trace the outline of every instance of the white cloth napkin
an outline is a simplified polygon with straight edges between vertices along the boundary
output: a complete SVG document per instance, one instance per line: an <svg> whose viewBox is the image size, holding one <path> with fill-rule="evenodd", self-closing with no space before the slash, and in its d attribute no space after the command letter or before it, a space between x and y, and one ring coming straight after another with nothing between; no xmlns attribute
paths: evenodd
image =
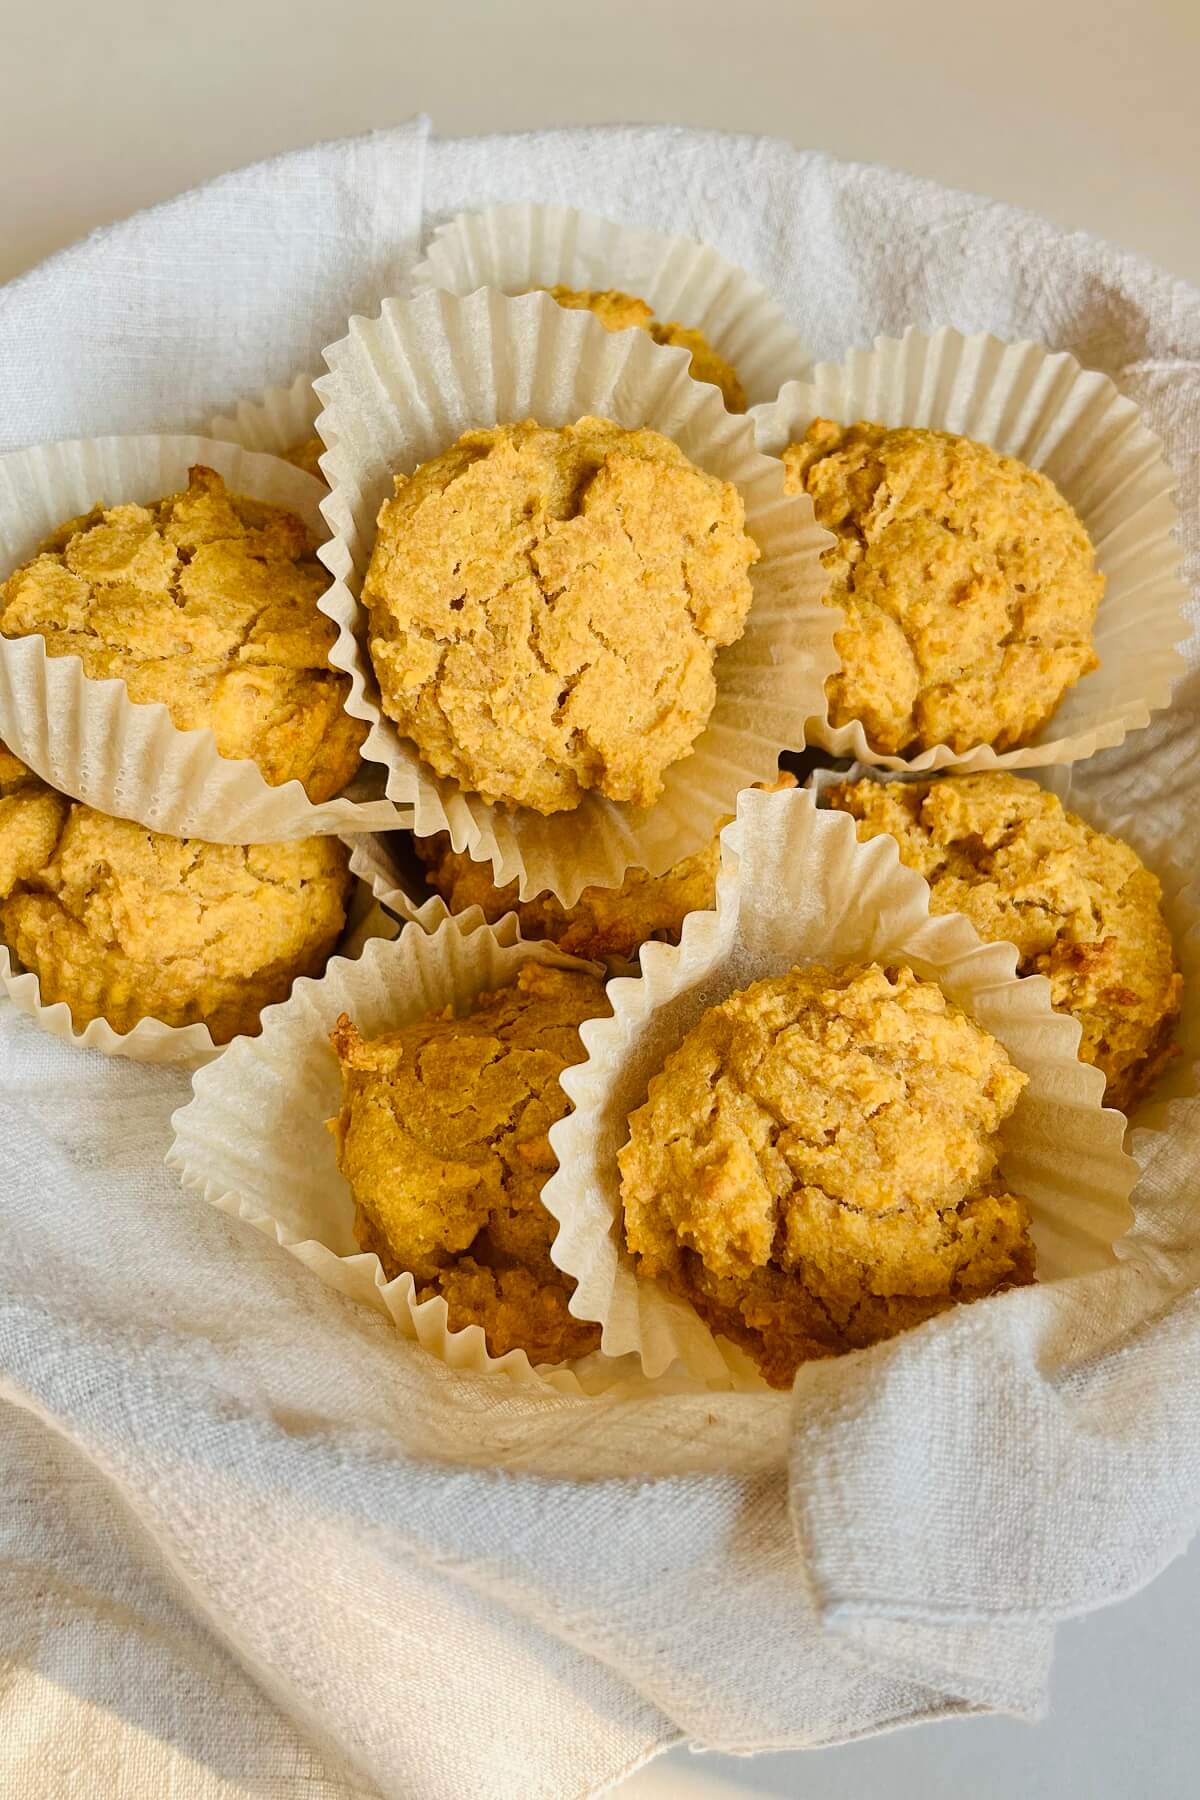
<svg viewBox="0 0 1200 1800"><path fill-rule="evenodd" d="M0 1508L0 1791L29 1795L384 1796L550 1800L595 1792L681 1737L727 1750L829 1744L898 1723L990 1706L1031 1715L1044 1708L1055 1621L1115 1600L1153 1577L1184 1545L1200 1505L1200 1101L1178 1102L1172 1136L1141 1137L1134 1262L1112 1275L957 1313L870 1353L802 1370L793 1397L659 1398L600 1406L460 1380L316 1282L260 1237L182 1194L161 1167L187 1075L69 1052L7 1009L0 1018ZM1130 257L990 203L762 140L651 128L438 143L420 124L278 158L109 229L0 291L0 450L56 437L185 427L319 362L320 347L402 282L424 230L455 209L535 197L706 238L760 277L788 307L817 356L913 322L1036 337L1109 372L1148 412L1180 474L1190 581L1199 576L1200 295ZM1136 812L1143 832L1196 861L1200 711L1195 670L1170 717L1080 773L1078 804Z"/></svg>

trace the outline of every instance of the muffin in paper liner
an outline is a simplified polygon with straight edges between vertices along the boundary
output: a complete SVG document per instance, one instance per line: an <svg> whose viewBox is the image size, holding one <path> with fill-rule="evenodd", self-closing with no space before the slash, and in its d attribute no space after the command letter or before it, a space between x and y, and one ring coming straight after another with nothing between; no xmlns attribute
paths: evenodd
<svg viewBox="0 0 1200 1800"><path fill-rule="evenodd" d="M744 1358L706 1327L692 1307L655 1282L639 1279L623 1241L617 1153L628 1138L628 1117L645 1099L648 1082L706 1009L755 981L809 962L896 961L931 979L999 1041L1031 1079L1001 1134L1003 1179L1031 1205L1040 1282L1055 1282L1110 1266L1131 1220L1129 1196L1138 1171L1123 1149L1124 1116L1103 1107L1104 1076L1076 1059L1080 1026L1052 1009L1043 977L1017 978L1013 946L983 943L961 914L930 918L926 882L900 865L894 840L878 839L861 846L849 817L818 808L810 790L770 795L743 793L735 821L724 829L716 911L691 915L679 946L649 945L642 950L642 977L609 982L613 1017L587 1021L581 1029L588 1059L564 1072L563 1085L576 1109L550 1131L560 1167L543 1188L543 1201L560 1222L552 1259L578 1282L570 1311L603 1325L602 1348L611 1356L637 1353L648 1378L680 1361L697 1379L739 1385L746 1380Z"/></svg>
<svg viewBox="0 0 1200 1800"><path fill-rule="evenodd" d="M1094 783L1086 797L1074 797L1070 765L1022 771L1022 775L1055 795L1067 811L1076 813L1095 830L1125 840L1162 884L1161 904L1184 983L1182 1008L1175 1029L1176 1055L1126 1117L1131 1131L1168 1129L1173 1103L1194 1095L1200 1086L1200 888L1189 871L1173 858L1170 848L1155 831L1152 812L1135 815L1121 810L1113 817ZM825 808L824 794L831 786L862 781L929 781L930 773L891 772L872 765L853 763L843 768L816 768L806 782L819 808ZM944 776L964 772L952 769L939 772ZM381 903L389 904L381 890Z"/></svg>
<svg viewBox="0 0 1200 1800"><path fill-rule="evenodd" d="M223 1047L215 1044L206 1023L172 1027L155 1018L141 1018L128 1032L117 1032L103 1017L92 1020L81 1030L76 1028L66 1001L43 1005L37 975L17 963L7 945L0 943L0 987L17 1009L31 1018L40 1030L72 1046L145 1063L202 1063L219 1055ZM344 929L333 954L344 959L357 957L371 938L393 939L399 927L376 890L376 879L364 866L355 867L355 852L359 838L345 840L352 852L350 867L356 880L350 895Z"/></svg>
<svg viewBox="0 0 1200 1800"><path fill-rule="evenodd" d="M595 972L596 968L540 943L522 942L511 914L495 928L446 919L433 933L411 924L393 941L369 943L355 962L334 957L321 980L299 979L289 999L265 1011L260 1036L237 1040L193 1079L193 1098L173 1116L174 1141L167 1160L187 1188L267 1234L330 1287L389 1316L402 1334L460 1373L497 1375L572 1396L644 1388L636 1359L612 1360L597 1352L570 1365L535 1368L521 1349L492 1358L480 1325L450 1330L446 1301L439 1295L418 1304L411 1274L386 1279L377 1256L356 1246L352 1191L338 1168L334 1140L325 1123L341 1108L342 1078L328 1036L341 1013L348 1013L365 1036L391 1030L452 1004L462 1010L478 993L510 983L526 961ZM676 1384L694 1391L696 1382Z"/></svg>
<svg viewBox="0 0 1200 1800"><path fill-rule="evenodd" d="M702 332L715 351L736 370L750 406L774 399L785 381L804 377L812 360L782 309L759 283L708 245L688 237L664 236L558 205L521 202L461 213L437 229L412 275L413 289L435 288L463 297L488 286L516 296L537 288L616 289L647 301L659 322L676 322Z"/></svg>
<svg viewBox="0 0 1200 1800"><path fill-rule="evenodd" d="M321 410L321 403L313 385L321 370L299 373L290 385L267 388L253 400L241 400L232 415L217 415L204 427L206 436L237 444L249 451L284 457L316 434L316 420Z"/></svg>
<svg viewBox="0 0 1200 1800"><path fill-rule="evenodd" d="M549 888L569 906L586 885L613 886L634 863L655 875L702 847L718 817L731 812L739 788L774 776L780 751L802 744L805 719L823 702L825 680L834 667L833 615L820 599L827 579L819 558L830 537L817 526L808 497L784 495L781 464L756 452L747 417L727 414L716 390L689 379L687 351L656 346L643 332L608 333L589 313L564 309L540 293L513 300L488 290L463 300L428 291L411 302L386 301L378 319L353 319L349 335L325 352L331 373L316 383L325 407L317 426L329 449L322 463L332 490L322 506L333 534L321 553L337 580L319 603L340 629L330 661L351 675L350 713L371 725L362 755L386 767L388 797L412 811L412 827L421 837L447 830L455 849L492 862L498 887L518 878L523 898ZM588 794L577 808L547 817L525 808L498 808L434 773L382 712L365 642L366 615L357 598L372 554L379 505L392 494L392 477L448 449L465 430L532 418L556 428L588 414L607 416L625 427L649 426L672 438L694 463L738 486L761 557L751 572L753 601L743 637L716 655L716 708L690 754L669 767L660 800L641 810Z"/></svg>
<svg viewBox="0 0 1200 1800"><path fill-rule="evenodd" d="M130 818L159 831L223 843L263 842L348 831L379 829L408 822L408 813L385 799L366 765L348 791L318 806L310 802L299 780L272 787L252 760L223 758L209 729L179 730L163 703L133 703L122 679L89 679L78 656L48 656L40 634L0 640L0 740L55 788L113 816ZM202 463L221 475L230 491L289 508L322 538L321 483L287 463L225 442L197 436L132 436L65 441L0 456L0 581L28 560L52 529L99 503L150 502L187 488L189 467Z"/></svg>
<svg viewBox="0 0 1200 1800"><path fill-rule="evenodd" d="M833 726L826 707L808 725L808 741L838 755L896 770L1028 768L1074 762L1121 742L1169 703L1173 683L1186 666L1178 648L1190 633L1183 611L1188 593L1180 578L1173 472L1138 410L1104 374L1083 369L1072 356L1028 342L1007 344L983 332L968 336L947 327L928 335L910 328L901 339L878 338L873 349L853 349L842 362L816 365L802 382L788 383L774 403L753 409L758 446L774 456L801 439L815 418L939 429L982 442L1047 474L1087 527L1106 586L1095 621L1094 643L1101 665L1068 689L1053 715L1028 744L1000 752L985 743L958 754L943 743L907 757L874 751L859 720Z"/></svg>

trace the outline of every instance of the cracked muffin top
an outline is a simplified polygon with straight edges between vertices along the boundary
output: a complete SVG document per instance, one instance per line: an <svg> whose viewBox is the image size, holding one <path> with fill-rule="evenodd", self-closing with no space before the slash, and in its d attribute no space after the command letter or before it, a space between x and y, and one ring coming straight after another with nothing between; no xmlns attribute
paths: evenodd
<svg viewBox="0 0 1200 1800"><path fill-rule="evenodd" d="M547 815L577 807L588 791L636 805L650 805L661 792L664 770L691 751L716 702L716 649L740 638L752 601L749 568L758 557L737 488L699 469L670 440L651 430L627 431L605 419L586 418L559 430L528 422L468 433L447 451L395 482L395 496L384 503L362 597L369 614L369 648L386 712L434 769L491 802L527 806Z"/></svg>
<svg viewBox="0 0 1200 1800"><path fill-rule="evenodd" d="M478 905L490 924L515 911L524 939L550 939L566 952L588 959L633 958L643 943L652 940L678 943L685 918L692 912L713 908L720 857L719 833L730 817L719 819L710 845L654 878L641 869L630 869L616 886L584 888L576 905L567 908L548 890L522 903L517 881L497 889L491 864L453 850L448 834L412 839L417 855L426 866L428 882L456 915ZM761 791L779 791L796 786L793 775L782 772L769 787L759 784Z"/></svg>
<svg viewBox="0 0 1200 1800"><path fill-rule="evenodd" d="M1107 1103L1128 1112L1172 1057L1172 1033L1182 1000L1182 982L1161 904L1161 884L1121 838L1098 833L1033 781L998 772L911 783L866 780L829 789L828 804L854 816L861 841L886 833L897 841L902 861L930 882L932 911L965 913L983 939L1016 945L1019 973L1047 976L1054 1007L1075 1016L1083 1030L1078 1054L1105 1074Z"/></svg>
<svg viewBox="0 0 1200 1800"><path fill-rule="evenodd" d="M176 1027L204 1022L216 1043L257 1031L262 1008L286 997L296 976L320 974L343 929L351 884L346 847L330 836L268 845L217 845L159 834L69 800L42 782L7 751L0 751L0 935L21 967L37 976L43 1006L66 1002L77 1030L99 1017L123 1034L145 1017Z"/></svg>
<svg viewBox="0 0 1200 1800"><path fill-rule="evenodd" d="M713 349L703 332L675 321L663 322L655 319L652 309L645 300L618 290L575 290L559 284L544 290L561 305L570 309L590 310L609 331L642 327L659 344L687 349L690 353L690 372L694 379L714 385L721 390L727 409L732 412L746 411L746 396L734 368Z"/></svg>
<svg viewBox="0 0 1200 1800"><path fill-rule="evenodd" d="M609 1011L602 982L587 974L528 963L513 984L479 996L466 1017L436 1015L367 1041L344 1014L331 1036L343 1075L343 1104L334 1128L340 1168L355 1195L357 1241L378 1255L387 1278L410 1272L420 1301L441 1295L447 1302L451 1330L479 1323L493 1357L523 1348L535 1364L573 1359L599 1347L600 1327L572 1318L567 1307L575 1283L551 1262L550 1252L558 1227L539 1199L543 1185L558 1165L546 1134L569 1109L558 1078L564 1068L584 1059L579 1024Z"/></svg>
<svg viewBox="0 0 1200 1800"><path fill-rule="evenodd" d="M826 683L831 721L837 727L859 719L872 749L887 754L915 753L944 743L958 754L984 743L1003 751L1029 741L1052 716L1066 691L1099 664L1092 643L1093 624L1104 586L1086 528L1047 476L978 442L944 432L861 423L848 427L820 418L783 454L787 490L811 495L819 522L838 540L822 557L831 579L824 599L844 614L834 639L843 667Z"/></svg>
<svg viewBox="0 0 1200 1800"><path fill-rule="evenodd" d="M1006 1191L998 1174L999 1130L1027 1081L996 1040L909 969L856 964L834 971L815 965L757 982L707 1011L649 1083L647 1101L630 1119L630 1139L619 1155L626 1239L643 1275L658 1278L692 1302L712 1328L748 1348L772 1385L789 1386L801 1362L877 1342L949 1306L1034 1278L1027 1203Z"/></svg>
<svg viewBox="0 0 1200 1800"><path fill-rule="evenodd" d="M285 509L228 493L219 475L199 465L191 469L188 490L148 505L99 506L62 526L0 588L0 633L7 637L42 635L48 656L78 655L88 678L121 678L134 702L164 704L179 729L212 728L221 756L252 759L273 786L297 778L315 804L336 795L356 773L365 727L342 711L350 682L327 663L336 630L316 606L330 579L315 555L315 542L303 522Z"/></svg>

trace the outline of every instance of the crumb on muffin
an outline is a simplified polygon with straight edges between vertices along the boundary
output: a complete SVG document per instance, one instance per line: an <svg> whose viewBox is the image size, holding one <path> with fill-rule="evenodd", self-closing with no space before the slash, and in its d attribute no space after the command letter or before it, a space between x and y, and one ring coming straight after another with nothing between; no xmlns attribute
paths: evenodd
<svg viewBox="0 0 1200 1800"><path fill-rule="evenodd" d="M591 311L608 330L615 331L631 328L643 328L661 345L684 348L690 352L690 371L694 379L714 385L721 390L727 409L731 412L746 411L746 396L735 370L712 346L703 332L675 321L665 322L656 320L652 309L645 300L618 290L573 289L557 284L544 290L565 308Z"/></svg>
<svg viewBox="0 0 1200 1800"><path fill-rule="evenodd" d="M836 727L859 719L874 751L895 755L946 744L958 754L983 743L1002 750L1027 742L1050 720L1067 690L1098 665L1091 633L1104 586L1086 528L1047 476L980 443L945 432L862 423L847 427L820 418L783 455L786 488L811 495L818 520L838 540L822 557L831 577L825 600L844 614L834 641L843 666L826 684L831 720Z"/></svg>
<svg viewBox="0 0 1200 1800"><path fill-rule="evenodd" d="M99 1017L123 1034L145 1017L176 1027L204 1023L217 1043L258 1031L261 1009L286 997L296 976L320 974L343 929L351 880L345 846L329 836L269 845L216 845L159 834L64 798L4 751L0 756L0 935L18 965L37 976L42 1006L65 1002L78 1031Z"/></svg>
<svg viewBox="0 0 1200 1800"><path fill-rule="evenodd" d="M640 806L658 798L667 767L690 753L716 702L715 654L742 634L753 595L748 571L760 553L745 528L743 503L736 487L695 467L670 440L651 430L626 431L607 420L587 418L559 430L529 422L467 433L450 449L395 482L395 496L384 503L362 597L370 619L369 648L385 711L439 775L452 777L490 802L524 806L546 814L577 807L589 791Z"/></svg>
<svg viewBox="0 0 1200 1800"><path fill-rule="evenodd" d="M854 816L861 841L886 833L896 839L902 860L930 883L932 912L962 912L987 941L1008 941L1018 948L1018 972L1048 977L1054 1007L1075 1017L1083 1028L1078 1055L1104 1072L1107 1103L1128 1113L1175 1054L1172 1042L1183 986L1161 904L1161 884L1122 839L1095 831L1032 780L996 771L916 783L865 780L829 789L828 804Z"/></svg>
<svg viewBox="0 0 1200 1800"><path fill-rule="evenodd" d="M997 1041L911 970L871 964L829 970L816 964L757 982L707 1011L651 1081L619 1159L626 1240L643 1275L661 1280L692 1302L711 1327L749 1350L772 1385L789 1386L801 1362L873 1344L960 1302L1034 1279L1027 1202L1007 1192L998 1173L999 1131L1027 1081Z"/></svg>
<svg viewBox="0 0 1200 1800"><path fill-rule="evenodd" d="M558 1079L563 1069L584 1059L578 1028L584 1020L610 1011L602 983L590 975L529 962L510 986L480 996L465 1017L437 1014L368 1041L344 1014L331 1035L343 1077L343 1104L334 1122L339 1167L354 1193L358 1243L379 1256L386 1277L411 1273L419 1302L440 1295L447 1301L451 1330L479 1323L493 1357L523 1348L534 1364L563 1362L598 1348L600 1327L571 1317L567 1306L575 1285L550 1259L557 1223L540 1201L542 1187L557 1165L547 1132L569 1109Z"/></svg>
<svg viewBox="0 0 1200 1800"><path fill-rule="evenodd" d="M584 888L575 906L566 907L548 890L522 903L516 881L497 889L490 862L474 860L467 852L454 852L448 833L412 840L417 854L426 867L426 879L455 915L477 905L490 924L515 911L523 938L552 940L563 950L589 960L632 959L644 942L654 940L678 944L685 918L692 912L713 908L720 853L719 834L730 815L718 821L711 844L654 878L641 869L629 869L617 886ZM759 784L761 791L782 791L796 786L793 775L781 772L772 785Z"/></svg>
<svg viewBox="0 0 1200 1800"><path fill-rule="evenodd" d="M228 493L220 476L199 464L191 469L188 489L149 505L99 506L60 527L42 544L38 555L0 585L0 633L9 638L40 634L49 656L78 655L88 678L121 678L133 702L164 704L179 729L212 728L221 756L252 759L273 786L297 778L316 804L345 788L357 769L365 727L342 709L350 681L328 665L336 628L316 607L329 582L306 524L286 509Z"/></svg>

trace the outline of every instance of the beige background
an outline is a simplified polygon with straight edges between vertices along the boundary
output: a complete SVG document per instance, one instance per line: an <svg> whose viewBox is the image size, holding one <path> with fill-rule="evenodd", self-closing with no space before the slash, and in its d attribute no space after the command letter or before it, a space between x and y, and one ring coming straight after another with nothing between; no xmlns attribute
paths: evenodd
<svg viewBox="0 0 1200 1800"><path fill-rule="evenodd" d="M1200 282L1200 0L825 0L427 0L211 0L187 6L156 0L8 0L0 5L4 77L0 121L0 281L94 228L236 165L314 140L392 124L425 110L443 135L572 123L664 121L771 133L856 160L877 161L1035 209L1067 227L1096 231ZM834 1800L938 1800L967 1793L975 1800L1126 1800L1139 1793L1174 1800L1200 1794L1200 1710L1195 1705L1200 1555L1195 1549L1142 1597L1063 1631L1051 1719L1032 1729L998 1718L906 1732L835 1751L741 1761L671 1757L629 1784L630 1800L757 1793Z"/></svg>
<svg viewBox="0 0 1200 1800"><path fill-rule="evenodd" d="M444 135L568 123L662 121L773 133L856 160L879 161L1026 206L1069 226L1100 232L1200 282L1200 0L711 0L208 0L191 6L160 0L0 0L3 100L0 110L0 281L99 224L171 195L227 168L323 137L353 133L427 111Z"/></svg>

